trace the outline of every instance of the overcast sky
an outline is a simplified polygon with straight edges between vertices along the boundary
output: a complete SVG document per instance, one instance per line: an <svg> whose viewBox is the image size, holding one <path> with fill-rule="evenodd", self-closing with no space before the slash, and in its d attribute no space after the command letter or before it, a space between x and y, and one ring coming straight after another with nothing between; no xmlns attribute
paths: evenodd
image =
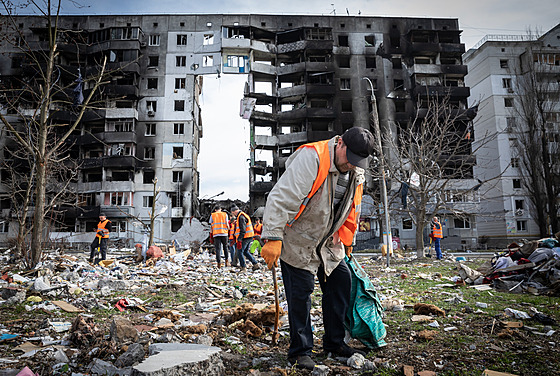
<svg viewBox="0 0 560 376"><path fill-rule="evenodd" d="M414 17L443 17L458 18L460 27L463 31L462 40L469 49L487 34L524 34L528 28L546 32L560 22L560 8L558 0L478 0L462 1L440 0L407 1L355 0L340 1L296 0L273 1L267 0L207 0L203 1L183 0L79 0L73 1L63 0L63 14L185 14L230 13L325 15L331 14L344 15L381 16ZM239 102L242 97L245 76L229 75L222 74L220 78L208 76L204 80L202 106L204 136L202 140L199 162L201 197L207 198L224 191L220 198L248 200L249 123L239 118ZM15 0L22 3L27 1Z"/></svg>

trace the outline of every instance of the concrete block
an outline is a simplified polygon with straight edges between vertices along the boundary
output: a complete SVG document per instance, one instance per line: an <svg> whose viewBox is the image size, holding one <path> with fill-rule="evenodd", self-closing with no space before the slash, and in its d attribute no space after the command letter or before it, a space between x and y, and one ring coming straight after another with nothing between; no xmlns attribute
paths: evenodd
<svg viewBox="0 0 560 376"><path fill-rule="evenodd" d="M134 367L131 375L136 376L178 376L183 375L202 376L223 375L225 370L221 355L221 349L217 347L208 346L197 344L171 343L157 343L149 346L149 352L150 356L140 364Z"/></svg>

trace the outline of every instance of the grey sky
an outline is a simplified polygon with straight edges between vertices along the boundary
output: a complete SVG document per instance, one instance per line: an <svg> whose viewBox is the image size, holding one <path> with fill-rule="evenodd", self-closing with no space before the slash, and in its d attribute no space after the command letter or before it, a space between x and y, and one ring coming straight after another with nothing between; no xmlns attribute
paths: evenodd
<svg viewBox="0 0 560 376"><path fill-rule="evenodd" d="M487 34L525 34L528 29L546 32L560 22L560 7L557 0L540 0L531 2L526 0L476 0L464 1L442 0L405 1L357 0L338 1L300 0L271 1L267 0L207 0L201 1L183 0L79 0L73 1L63 0L63 14L185 14L226 13L280 14L347 15L352 15L377 16L458 18L462 32L462 40L469 49ZM245 76L222 75L220 79L213 77L205 77L202 102L204 136L202 140L199 162L201 197L209 197L225 190L225 195L218 197L248 200L248 121L239 118L239 102L242 97Z"/></svg>

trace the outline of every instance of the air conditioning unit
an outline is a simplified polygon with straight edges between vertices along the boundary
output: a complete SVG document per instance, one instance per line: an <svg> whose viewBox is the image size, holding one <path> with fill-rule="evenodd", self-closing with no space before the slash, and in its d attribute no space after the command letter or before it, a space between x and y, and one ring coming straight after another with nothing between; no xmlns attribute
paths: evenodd
<svg viewBox="0 0 560 376"><path fill-rule="evenodd" d="M524 212L524 210L522 209L516 209L515 211L515 215L518 216L523 216Z"/></svg>
<svg viewBox="0 0 560 376"><path fill-rule="evenodd" d="M148 110L147 113L148 116L153 117L155 114L156 113L152 110Z"/></svg>

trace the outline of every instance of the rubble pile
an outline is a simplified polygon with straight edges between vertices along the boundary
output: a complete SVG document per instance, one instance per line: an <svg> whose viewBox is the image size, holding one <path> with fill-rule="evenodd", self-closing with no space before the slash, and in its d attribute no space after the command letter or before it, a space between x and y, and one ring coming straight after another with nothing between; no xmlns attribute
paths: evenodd
<svg viewBox="0 0 560 376"><path fill-rule="evenodd" d="M547 238L528 242L521 245L513 243L505 250L477 269L473 270L463 263L459 263L459 277L467 284L479 285L484 284L491 284L496 290L517 293L548 294L554 296L560 296L560 242L554 238Z"/></svg>

